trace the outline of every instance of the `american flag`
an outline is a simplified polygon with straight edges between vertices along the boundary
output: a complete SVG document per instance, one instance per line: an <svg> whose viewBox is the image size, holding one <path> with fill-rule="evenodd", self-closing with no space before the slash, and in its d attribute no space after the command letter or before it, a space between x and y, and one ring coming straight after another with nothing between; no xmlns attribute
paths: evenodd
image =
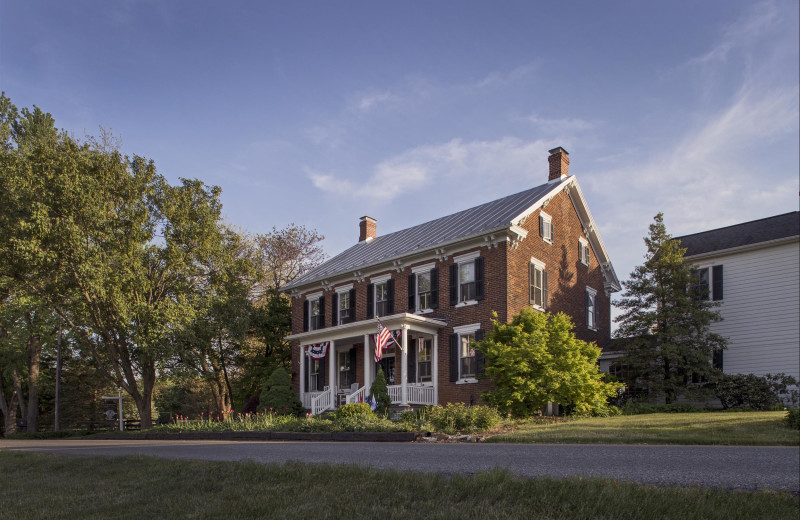
<svg viewBox="0 0 800 520"><path fill-rule="evenodd" d="M382 353L385 348L387 348L388 343L392 338L392 334L379 320L377 327L377 333L375 337L375 361L378 362L382 359Z"/></svg>

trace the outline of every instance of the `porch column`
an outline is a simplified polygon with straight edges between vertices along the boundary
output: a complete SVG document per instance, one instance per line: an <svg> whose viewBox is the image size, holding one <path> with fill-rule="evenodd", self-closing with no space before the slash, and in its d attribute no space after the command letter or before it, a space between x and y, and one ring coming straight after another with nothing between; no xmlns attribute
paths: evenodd
<svg viewBox="0 0 800 520"><path fill-rule="evenodd" d="M407 383L408 361L407 351L408 349L408 333L409 327L403 324L401 338L402 354L402 368L401 391L401 406L407 406Z"/></svg>
<svg viewBox="0 0 800 520"><path fill-rule="evenodd" d="M299 359L299 376L300 380L299 385L299 391L301 402L303 401L303 395L307 390L305 387L305 345L300 344Z"/></svg>
<svg viewBox="0 0 800 520"><path fill-rule="evenodd" d="M338 361L336 354L335 346L335 342L332 340L330 341L329 350L330 361L329 366L329 389L332 394L331 398L335 407L336 389L336 380L335 382L336 365Z"/></svg>
<svg viewBox="0 0 800 520"><path fill-rule="evenodd" d="M433 352L432 359L432 375L434 398L434 404L438 405L439 400L438 395L438 388L439 384L438 373L438 330L433 336L433 341L432 348Z"/></svg>
<svg viewBox="0 0 800 520"><path fill-rule="evenodd" d="M366 394L369 395L370 385L371 383L370 379L371 377L370 368L372 364L372 359L370 353L371 349L370 348L369 334L364 334L364 385L366 388Z"/></svg>

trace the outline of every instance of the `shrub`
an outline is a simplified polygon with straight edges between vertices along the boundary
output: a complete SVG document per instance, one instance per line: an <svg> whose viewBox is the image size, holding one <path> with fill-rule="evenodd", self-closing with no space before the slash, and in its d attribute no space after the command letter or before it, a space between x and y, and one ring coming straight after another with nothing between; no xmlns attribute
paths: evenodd
<svg viewBox="0 0 800 520"><path fill-rule="evenodd" d="M391 399L389 395L385 377L382 369L379 369L375 379L372 384L370 390L370 394L377 402L378 407L377 408L376 413L383 415L385 415L391 405Z"/></svg>
<svg viewBox="0 0 800 520"><path fill-rule="evenodd" d="M502 418L494 408L486 406L468 406L463 403L449 403L446 405L433 407L426 410L427 421L435 431L451 434L458 433L470 433L487 430L497 425Z"/></svg>
<svg viewBox="0 0 800 520"><path fill-rule="evenodd" d="M262 392L260 396L259 405L261 409L268 409L277 414L286 415L299 415L304 414L305 410L297 394L294 392L289 375L282 367L278 367L272 373L265 384Z"/></svg>
<svg viewBox="0 0 800 520"><path fill-rule="evenodd" d="M350 417L356 417L364 415L374 415L370 406L368 403L349 403L351 404L346 404L337 409L334 416L338 419Z"/></svg>
<svg viewBox="0 0 800 520"><path fill-rule="evenodd" d="M775 392L773 384L765 377L752 374L745 375L739 374L724 374L715 385L715 395L720 401L724 409L739 407L748 407L759 410L765 410L780 402Z"/></svg>
<svg viewBox="0 0 800 520"><path fill-rule="evenodd" d="M797 380L792 376L781 373L773 375L768 373L764 376L772 391L776 396L782 405L790 407L797 408L800 403L800 391Z"/></svg>
<svg viewBox="0 0 800 520"><path fill-rule="evenodd" d="M788 427L793 429L800 430L800 409L795 408L788 409L786 417L783 419Z"/></svg>

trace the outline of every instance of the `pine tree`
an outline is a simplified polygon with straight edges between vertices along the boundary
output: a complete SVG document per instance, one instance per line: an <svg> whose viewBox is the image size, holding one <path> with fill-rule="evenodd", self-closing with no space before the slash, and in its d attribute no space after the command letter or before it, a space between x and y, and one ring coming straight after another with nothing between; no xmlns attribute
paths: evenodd
<svg viewBox="0 0 800 520"><path fill-rule="evenodd" d="M269 410L282 415L287 414L300 415L305 411L299 398L295 392L292 386L291 380L288 374L282 367L278 367L273 372L265 384L260 397L259 408L263 410Z"/></svg>
<svg viewBox="0 0 800 520"><path fill-rule="evenodd" d="M385 414L391 405L391 399L389 395L385 377L382 369L379 369L375 379L370 388L370 393L377 402L378 406L376 412L380 414Z"/></svg>
<svg viewBox="0 0 800 520"><path fill-rule="evenodd" d="M710 364L714 354L725 348L726 339L708 330L710 324L722 320L715 303L701 298L697 291L697 276L692 266L684 261L685 249L667 233L663 220L663 213L658 213L649 228L649 235L644 240L647 247L644 264L635 268L628 281L624 282L625 292L617 304L624 312L614 320L619 324L615 335L625 343L625 354L620 361L627 369L626 381L632 389L646 391L650 396L663 395L667 403L671 403L695 381L715 381L720 372Z"/></svg>

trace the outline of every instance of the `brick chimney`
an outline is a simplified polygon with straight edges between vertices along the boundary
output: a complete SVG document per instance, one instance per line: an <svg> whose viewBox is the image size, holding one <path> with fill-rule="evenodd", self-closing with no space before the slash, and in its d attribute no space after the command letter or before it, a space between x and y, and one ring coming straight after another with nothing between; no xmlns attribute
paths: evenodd
<svg viewBox="0 0 800 520"><path fill-rule="evenodd" d="M360 218L359 229L360 230L359 237L359 242L369 241L376 237L376 220L368 216L364 216Z"/></svg>
<svg viewBox="0 0 800 520"><path fill-rule="evenodd" d="M563 147L558 147L553 149L549 150L550 155L548 159L549 161L549 176L548 181L553 181L558 180L569 175L569 154Z"/></svg>

